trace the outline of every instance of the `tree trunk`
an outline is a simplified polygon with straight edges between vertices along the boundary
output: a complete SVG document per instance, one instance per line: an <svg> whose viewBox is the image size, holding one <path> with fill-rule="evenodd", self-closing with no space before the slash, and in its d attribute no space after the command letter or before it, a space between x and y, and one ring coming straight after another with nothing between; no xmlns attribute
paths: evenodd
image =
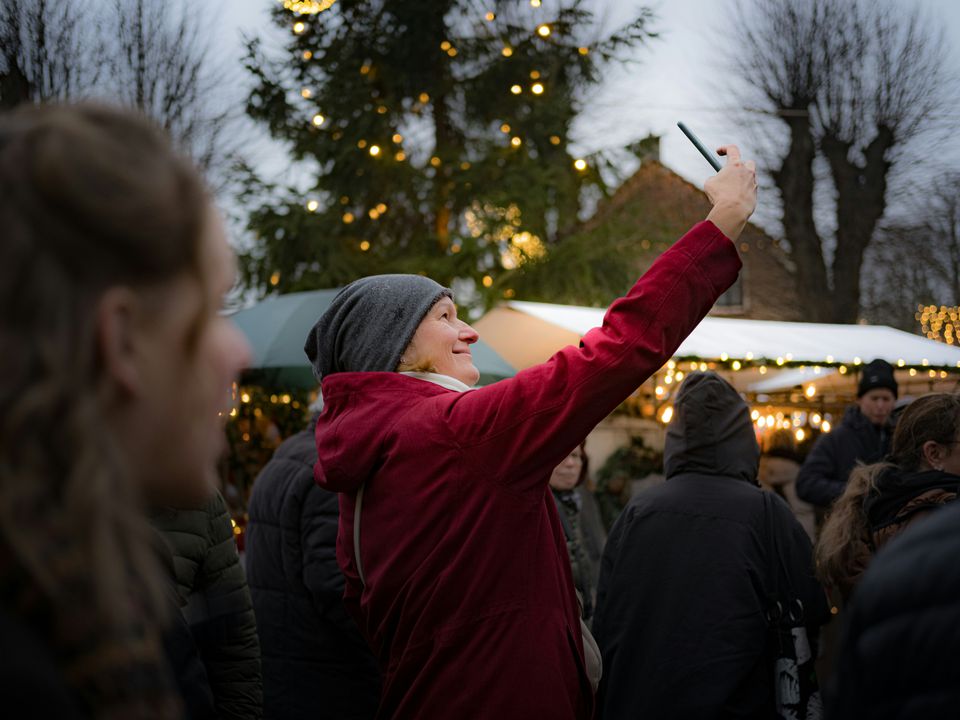
<svg viewBox="0 0 960 720"><path fill-rule="evenodd" d="M833 304L830 321L838 323L856 323L859 318L861 273L864 253L872 238L885 207L886 179L890 164L886 159L886 153L893 143L893 133L882 127L864 151L865 160L861 165L850 157L851 144L827 132L821 141L821 147L830 167L837 193L837 241L833 265Z"/></svg>
<svg viewBox="0 0 960 720"><path fill-rule="evenodd" d="M773 173L774 180L781 194L784 208L783 221L785 237L790 246L790 254L796 268L795 279L798 298L803 308L803 316L815 322L822 322L829 316L830 302L830 292L821 247L821 241L816 229L813 212L813 164L816 148L808 116L789 116L786 121L790 129L790 142L789 149L779 169Z"/></svg>

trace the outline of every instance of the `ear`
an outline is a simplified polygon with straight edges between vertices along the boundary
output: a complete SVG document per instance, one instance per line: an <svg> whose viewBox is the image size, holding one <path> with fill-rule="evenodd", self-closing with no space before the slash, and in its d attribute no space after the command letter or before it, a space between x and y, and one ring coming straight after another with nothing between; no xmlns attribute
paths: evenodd
<svg viewBox="0 0 960 720"><path fill-rule="evenodd" d="M124 287L115 287L107 290L101 297L97 304L96 313L97 326L96 333L99 354L103 362L106 376L118 389L120 393L128 395L139 395L142 385L142 373L137 361L135 321L139 304L138 299L133 291Z"/></svg>
<svg viewBox="0 0 960 720"><path fill-rule="evenodd" d="M943 466L943 461L946 454L942 446L938 443L929 439L922 445L922 455L926 464L932 468L937 470L941 470Z"/></svg>

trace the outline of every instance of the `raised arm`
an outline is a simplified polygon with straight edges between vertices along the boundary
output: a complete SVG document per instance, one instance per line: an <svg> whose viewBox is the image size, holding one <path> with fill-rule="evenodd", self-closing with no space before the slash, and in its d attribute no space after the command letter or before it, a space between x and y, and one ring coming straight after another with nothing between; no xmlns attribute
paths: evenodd
<svg viewBox="0 0 960 720"><path fill-rule="evenodd" d="M696 327L722 293L735 282L741 264L733 243L755 207L756 183L753 165L741 162L735 146L721 149L728 155L728 166L707 183L707 192L714 206L707 220L696 225L659 258L626 296L611 304L601 327L588 332L580 346L563 348L547 362L519 373L516 377L461 396L443 406L444 419L461 448L485 472L515 486L536 487L546 482L551 470L601 421L671 357L685 337Z"/></svg>

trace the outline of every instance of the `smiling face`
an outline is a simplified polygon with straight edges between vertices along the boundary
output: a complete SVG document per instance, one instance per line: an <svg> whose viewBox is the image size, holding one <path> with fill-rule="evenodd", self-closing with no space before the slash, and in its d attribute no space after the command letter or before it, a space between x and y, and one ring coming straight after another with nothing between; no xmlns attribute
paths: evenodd
<svg viewBox="0 0 960 720"><path fill-rule="evenodd" d="M427 369L456 379L472 387L479 379L480 373L473 363L470 345L477 342L479 335L472 327L457 318L457 307L449 297L443 297L429 310L418 327L410 344L403 354L398 370Z"/></svg>

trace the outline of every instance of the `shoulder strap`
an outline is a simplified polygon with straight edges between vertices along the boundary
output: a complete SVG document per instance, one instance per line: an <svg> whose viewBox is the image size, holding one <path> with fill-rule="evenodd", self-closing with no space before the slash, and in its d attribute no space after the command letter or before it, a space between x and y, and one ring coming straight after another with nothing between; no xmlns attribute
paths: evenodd
<svg viewBox="0 0 960 720"><path fill-rule="evenodd" d="M361 485L356 493L355 503L353 535L354 559L360 580L362 585L365 585L365 579L360 554L360 526L362 502L365 485Z"/></svg>

